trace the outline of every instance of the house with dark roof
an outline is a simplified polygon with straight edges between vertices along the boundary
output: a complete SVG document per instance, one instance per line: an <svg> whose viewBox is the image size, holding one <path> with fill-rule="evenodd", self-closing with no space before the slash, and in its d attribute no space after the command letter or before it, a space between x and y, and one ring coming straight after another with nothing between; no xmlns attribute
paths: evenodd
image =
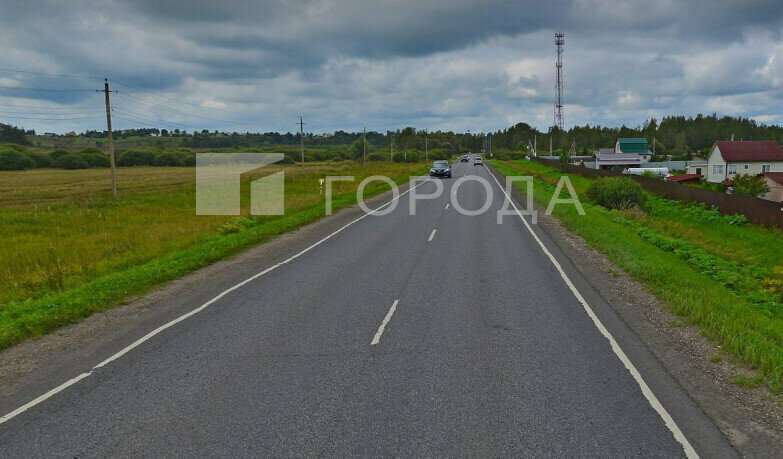
<svg viewBox="0 0 783 459"><path fill-rule="evenodd" d="M777 142L773 141L716 141L708 155L705 178L710 182L719 183L727 180L731 180L739 174L745 174L756 175L771 172L783 172L783 150Z"/></svg>
<svg viewBox="0 0 783 459"><path fill-rule="evenodd" d="M679 183L699 183L702 178L701 174L697 174L685 174L671 175L666 177L666 180Z"/></svg>
<svg viewBox="0 0 783 459"><path fill-rule="evenodd" d="M770 190L761 196L764 199L776 202L783 204L783 172L770 172L763 175L768 186Z"/></svg>
<svg viewBox="0 0 783 459"><path fill-rule="evenodd" d="M652 154L648 147L648 143L646 138L618 138L614 150L614 154L634 154L639 156L642 160L642 162L648 162Z"/></svg>

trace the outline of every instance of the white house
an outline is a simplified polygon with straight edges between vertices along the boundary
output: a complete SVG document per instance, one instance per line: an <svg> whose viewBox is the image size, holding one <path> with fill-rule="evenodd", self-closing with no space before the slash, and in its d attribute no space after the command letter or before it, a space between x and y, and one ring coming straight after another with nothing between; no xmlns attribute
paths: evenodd
<svg viewBox="0 0 783 459"><path fill-rule="evenodd" d="M770 172L783 172L783 150L777 142L773 141L716 141L707 158L706 170L704 174L707 181L716 183L731 179L740 174L746 174L755 175Z"/></svg>

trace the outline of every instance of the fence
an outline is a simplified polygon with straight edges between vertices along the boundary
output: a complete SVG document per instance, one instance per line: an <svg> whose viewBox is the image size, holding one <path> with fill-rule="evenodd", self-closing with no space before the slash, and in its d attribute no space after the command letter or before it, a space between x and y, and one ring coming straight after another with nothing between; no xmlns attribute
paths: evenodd
<svg viewBox="0 0 783 459"><path fill-rule="evenodd" d="M556 167L566 172L592 178L621 176L628 177L640 183L644 189L651 193L670 199L682 201L703 203L710 207L714 207L720 212L727 215L738 214L745 215L752 223L783 228L783 209L780 203L753 197L738 196L702 188L687 186L678 183L634 175L625 175L616 171L592 169L570 164L564 165L555 161L534 157L533 160L549 166Z"/></svg>

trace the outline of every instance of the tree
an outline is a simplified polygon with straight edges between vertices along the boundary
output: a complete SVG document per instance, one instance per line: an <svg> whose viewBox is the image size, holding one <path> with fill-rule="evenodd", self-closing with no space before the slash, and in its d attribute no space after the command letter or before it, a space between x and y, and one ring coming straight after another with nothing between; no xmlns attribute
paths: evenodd
<svg viewBox="0 0 783 459"><path fill-rule="evenodd" d="M364 140L364 142L362 138L360 138L351 143L351 147L352 157L357 160L362 160L366 147L366 151L369 155L370 151L370 146L369 141ZM363 142L365 147L363 149Z"/></svg>
<svg viewBox="0 0 783 459"><path fill-rule="evenodd" d="M733 181L734 183L732 187L735 195L744 196L757 197L762 194L768 192L770 189L762 175L739 174Z"/></svg>

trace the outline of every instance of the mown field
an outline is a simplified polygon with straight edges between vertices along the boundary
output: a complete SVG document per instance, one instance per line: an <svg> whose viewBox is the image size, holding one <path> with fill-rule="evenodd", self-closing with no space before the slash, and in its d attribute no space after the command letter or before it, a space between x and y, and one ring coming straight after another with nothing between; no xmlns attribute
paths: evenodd
<svg viewBox="0 0 783 459"><path fill-rule="evenodd" d="M692 204L685 204L650 195L644 209L610 210L587 202L585 191L594 180L567 173L583 203L586 215L579 216L573 205L557 205L552 213L569 228L643 284L658 298L686 322L698 326L705 336L720 346L727 355L758 370L757 376L738 374L735 383L748 385L765 384L775 393L783 389L783 307L779 295L767 290L764 285L777 276L774 269L783 265L783 231L747 224L742 217L720 215L716 211ZM535 177L534 200L545 205L549 202L561 174L559 170L540 163L523 161L490 161L491 165L504 175L529 175ZM721 359L724 353L718 353L713 359Z"/></svg>
<svg viewBox="0 0 783 459"><path fill-rule="evenodd" d="M119 199L111 198L109 170L105 169L66 170L42 169L0 172L0 278L0 349L27 337L41 335L60 325L76 321L94 312L117 304L128 297L324 216L324 197L319 191L318 180L328 175L355 175L356 181L335 184L334 209L354 204L356 187L363 178L372 175L386 175L401 183L410 175L426 172L426 165L373 162L366 165L353 161L310 163L303 173L301 166L266 166L258 173L243 174L243 216L195 216L195 167L139 167L118 169ZM285 182L286 215L281 216L249 216L249 181L282 170L286 171ZM376 182L365 189L365 197L388 190L388 185Z"/></svg>

